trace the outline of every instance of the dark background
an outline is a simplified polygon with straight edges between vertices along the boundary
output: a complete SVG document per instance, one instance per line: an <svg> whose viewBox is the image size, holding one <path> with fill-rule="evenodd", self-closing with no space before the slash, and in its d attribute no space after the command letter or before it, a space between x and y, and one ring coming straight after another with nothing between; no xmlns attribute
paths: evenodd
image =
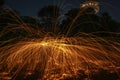
<svg viewBox="0 0 120 80"><path fill-rule="evenodd" d="M21 15L26 16L36 16L39 10L43 7L47 5L52 5L56 4L62 8L63 9L63 13L68 11L70 9L74 7L79 7L81 3L85 2L86 1L88 0L5 0L5 5L9 7L18 11L18 13L19 11ZM114 19L120 21L120 14L119 16L120 12L120 0L95 0L98 1L100 4L100 12L104 11L109 13L113 18Z"/></svg>

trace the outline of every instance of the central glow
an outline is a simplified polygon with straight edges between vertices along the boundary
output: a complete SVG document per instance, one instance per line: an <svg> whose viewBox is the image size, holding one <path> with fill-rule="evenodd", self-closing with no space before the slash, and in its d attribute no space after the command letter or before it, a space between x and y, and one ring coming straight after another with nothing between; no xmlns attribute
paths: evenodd
<svg viewBox="0 0 120 80"><path fill-rule="evenodd" d="M43 46L48 46L48 43L46 42L41 42L40 44Z"/></svg>
<svg viewBox="0 0 120 80"><path fill-rule="evenodd" d="M109 69L108 64L113 67L113 64L110 62L115 62L119 60L120 56L117 54L116 54L110 50L112 46L108 46L106 50L104 47L104 45L96 43L95 43L93 39L86 39L82 38L78 39L74 38L74 39L67 38L59 39L54 39L49 38L51 39L45 39L41 41L37 39L33 41L33 40L26 41L17 43L16 44L7 46L0 50L1 51L0 54L6 53L4 54L6 55L0 55L1 58L0 59L1 65L5 65L6 67L6 71L9 73L14 73L14 75L16 75L23 69L29 72L24 73L23 71L23 74L28 75L33 75L35 70L37 70L40 75L42 75L42 79L46 79L45 78L54 80L57 79L64 79L65 77L76 76L76 77L79 76L78 70L83 70L87 73L89 69L89 71L93 69L100 69L98 68ZM111 49L114 49L114 45L113 48ZM22 64L23 63L25 64ZM42 72L44 73L41 73Z"/></svg>

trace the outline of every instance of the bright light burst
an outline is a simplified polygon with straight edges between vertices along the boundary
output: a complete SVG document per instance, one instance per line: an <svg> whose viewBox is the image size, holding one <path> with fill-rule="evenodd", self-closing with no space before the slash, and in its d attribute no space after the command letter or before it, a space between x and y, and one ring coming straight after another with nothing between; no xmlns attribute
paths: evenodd
<svg viewBox="0 0 120 80"><path fill-rule="evenodd" d="M88 69L89 71L93 70L97 70L101 68L103 69L110 70L110 67L114 68L113 72L114 71L118 69L116 68L120 65L119 62L120 55L119 52L119 48L118 48L111 43L110 45L108 44L110 43L103 40L103 42L101 38L97 39L87 38L63 38L59 39L55 38L49 38L51 37L41 40L37 39L31 40L21 41L15 44L3 47L0 49L1 53L0 58L1 65L5 65L0 67L3 68L4 68L6 72L8 72L14 78L20 75L20 74L26 77L29 75L29 76L38 75L38 79L47 79L51 80L62 79L72 77L74 76L76 78L80 76L79 70L83 70L87 73ZM97 40L99 40L101 39L102 43L97 42ZM103 44L106 43L106 45Z"/></svg>
<svg viewBox="0 0 120 80"><path fill-rule="evenodd" d="M108 70L110 72L114 72L118 75L117 69L119 69L120 65L120 42L109 39L100 37L92 37L92 36L88 34L82 36L88 36L86 37L76 37L78 36L72 37L63 37L67 35L65 35L61 37L58 37L62 35L54 36L49 36L49 34L48 33L44 33L44 31L33 28L26 24L18 17L17 20L18 20L19 24L12 25L8 25L3 31L0 35L0 38L10 32L20 31L24 33L25 32L26 37L20 37L9 39L4 41L0 41L0 79L7 80L16 80L20 78L18 77L24 77L21 79L25 79L44 80L61 80L68 79L72 78L80 80L79 77L82 76L81 70L84 71L88 78L89 78L89 76L92 72L93 71L94 73L100 69ZM70 31L72 26L77 19L77 16L71 25L70 28L67 33ZM20 19L21 22L19 22ZM81 33L84 34L86 33ZM82 34L77 34L80 35Z"/></svg>

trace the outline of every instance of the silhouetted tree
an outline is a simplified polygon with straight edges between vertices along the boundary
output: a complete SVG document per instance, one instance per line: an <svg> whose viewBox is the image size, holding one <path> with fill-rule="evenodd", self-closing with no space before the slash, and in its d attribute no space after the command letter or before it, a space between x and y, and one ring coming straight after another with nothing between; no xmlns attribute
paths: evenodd
<svg viewBox="0 0 120 80"><path fill-rule="evenodd" d="M63 26L62 27L64 28L64 25L68 27L67 28L66 30L70 29L68 28L71 27L72 27L70 33L72 35L73 35L80 32L84 32L88 33L100 31L101 27L102 27L100 23L99 24L100 19L99 16L96 15L92 13L88 13L88 11L85 11L81 9L77 8L73 9L69 10L71 11L67 11L69 12L65 14L66 18L67 19L63 20L63 25L62 23ZM89 12L92 12L90 8Z"/></svg>
<svg viewBox="0 0 120 80"><path fill-rule="evenodd" d="M119 23L115 20L113 20L111 16L107 13L103 13L100 15L94 14L93 10L91 9L86 9L86 10L78 8L74 8L74 9L69 10L65 15L66 18L64 19L62 23L61 28L63 30L64 34L67 32L68 29L71 36L76 34L77 33L82 32L87 33L91 33L98 36L108 36L112 35L107 33L112 32L118 32L118 30L120 23Z"/></svg>
<svg viewBox="0 0 120 80"><path fill-rule="evenodd" d="M55 18L59 17L60 13L60 8L58 6L54 5L48 5L50 6L46 6L41 9L38 13L38 17L41 17L44 18L42 17L47 18Z"/></svg>
<svg viewBox="0 0 120 80"><path fill-rule="evenodd" d="M115 20L113 20L111 16L108 14L110 13L104 12L101 14L101 22L102 26L107 30L105 31L112 32L118 32L118 31L120 24L120 23Z"/></svg>
<svg viewBox="0 0 120 80"><path fill-rule="evenodd" d="M41 24L43 27L43 29L44 27L46 31L47 30L52 31L54 29L55 31L55 26L59 21L58 22L58 18L60 15L60 8L58 6L54 5L48 5L50 6L46 6L41 9L38 13L38 17L40 18Z"/></svg>

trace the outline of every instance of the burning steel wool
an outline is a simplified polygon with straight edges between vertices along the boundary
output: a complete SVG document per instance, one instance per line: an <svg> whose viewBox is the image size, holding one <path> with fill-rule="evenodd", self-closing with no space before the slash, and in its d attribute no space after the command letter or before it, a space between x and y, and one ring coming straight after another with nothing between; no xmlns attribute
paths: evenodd
<svg viewBox="0 0 120 80"><path fill-rule="evenodd" d="M15 21L15 24L9 24L4 26L4 27L0 33L0 80L92 80L91 77L96 74L102 72L100 73L104 73L106 70L108 73L104 75L113 74L117 75L117 79L120 79L120 40L117 40L113 38L98 37L85 33L80 33L74 34L77 36L68 37L71 32L76 21L82 13L83 12L79 12L79 14L74 18L69 27L67 27L68 29L65 34L62 35L50 32L46 32L37 26L32 25L34 22L32 24L24 23L19 16L15 15L15 16L8 15L11 18L8 20L12 20ZM0 17L5 17L1 15L0 15ZM55 27L57 26L56 24Z"/></svg>
<svg viewBox="0 0 120 80"><path fill-rule="evenodd" d="M59 39L55 38L49 38L51 37L47 38L42 39L44 40L35 39L23 41L18 42L12 45L5 46L1 48L0 49L0 58L1 70L2 70L7 73L7 75L11 77L12 80L18 78L16 77L21 76L25 78L32 76L36 77L36 79L43 79L53 80L60 79L64 79L72 77L76 78L76 79L81 75L79 71L81 70L85 71L86 74L90 75L89 72L92 71L96 71L99 69L104 69L109 71L109 70L117 73L117 67L119 67L120 66L120 62L119 57L120 59L120 54L119 48L118 48L111 43L107 42L101 39L102 43L97 42L98 39L88 38L89 39L79 38L63 38ZM113 70L110 70L112 66ZM105 42L107 46L104 45Z"/></svg>

